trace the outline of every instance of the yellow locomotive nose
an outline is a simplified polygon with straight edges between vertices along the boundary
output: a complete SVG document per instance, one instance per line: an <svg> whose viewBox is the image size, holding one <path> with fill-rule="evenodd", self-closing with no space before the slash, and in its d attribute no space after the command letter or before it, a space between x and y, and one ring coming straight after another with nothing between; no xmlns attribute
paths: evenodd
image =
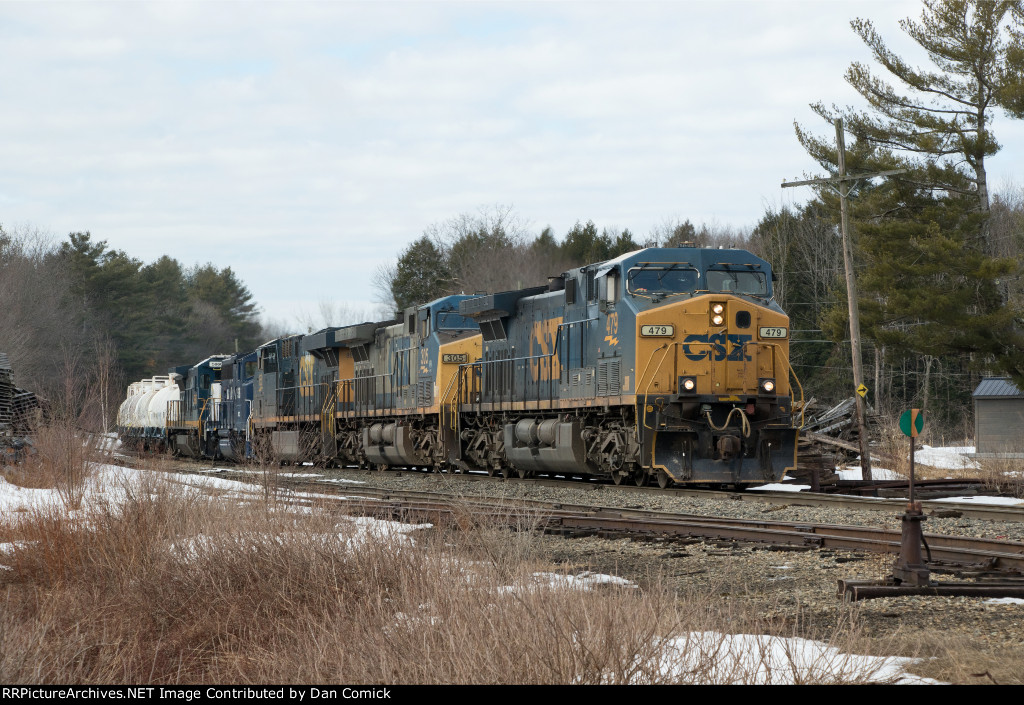
<svg viewBox="0 0 1024 705"><path fill-rule="evenodd" d="M710 294L649 309L638 314L636 347L638 364L637 394L679 393L688 392L712 395L765 395L790 396L788 365L789 351L788 316L739 297L720 294Z"/></svg>
<svg viewBox="0 0 1024 705"><path fill-rule="evenodd" d="M651 308L637 315L637 430L650 466L678 481L700 481L704 478L731 477L735 483L774 480L795 464L796 433L793 428L788 341L789 322L785 314L750 299L726 293L712 293Z"/></svg>

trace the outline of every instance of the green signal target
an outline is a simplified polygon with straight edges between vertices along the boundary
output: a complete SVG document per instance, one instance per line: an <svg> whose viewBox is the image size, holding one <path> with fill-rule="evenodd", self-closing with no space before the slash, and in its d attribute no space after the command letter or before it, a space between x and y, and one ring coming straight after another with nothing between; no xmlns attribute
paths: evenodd
<svg viewBox="0 0 1024 705"><path fill-rule="evenodd" d="M904 412L901 416L899 422L899 427L902 433L909 437L917 437L923 429L924 417L923 411L919 409L911 409Z"/></svg>

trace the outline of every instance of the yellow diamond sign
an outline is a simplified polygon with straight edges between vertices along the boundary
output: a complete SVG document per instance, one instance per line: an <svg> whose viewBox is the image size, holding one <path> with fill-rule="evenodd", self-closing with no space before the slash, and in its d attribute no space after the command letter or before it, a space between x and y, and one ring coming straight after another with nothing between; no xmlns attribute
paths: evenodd
<svg viewBox="0 0 1024 705"><path fill-rule="evenodd" d="M863 398L865 398L869 390L863 383L856 389L857 394Z"/></svg>

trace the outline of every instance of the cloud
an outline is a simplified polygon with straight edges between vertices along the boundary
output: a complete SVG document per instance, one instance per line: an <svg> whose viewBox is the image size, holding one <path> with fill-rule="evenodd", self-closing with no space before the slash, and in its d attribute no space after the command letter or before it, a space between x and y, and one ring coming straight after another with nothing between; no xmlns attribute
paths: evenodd
<svg viewBox="0 0 1024 705"><path fill-rule="evenodd" d="M796 2L636 3L40 3L0 4L6 59L0 67L0 85L8 110L0 112L0 222L28 221L61 234L83 229L147 261L167 252L187 263L212 260L237 272L269 314L285 318L298 300L371 301L370 274L433 223L490 203L511 203L527 218L562 235L578 219L628 227L641 236L669 215L740 226L755 223L768 201L782 198L779 182L815 168L793 138L793 118L814 126L810 101L852 103L856 97L841 78L850 60L869 58L847 23L854 13L870 16L901 51L895 19L920 13L916 0L899 3L864 2L852 10L840 3Z"/></svg>

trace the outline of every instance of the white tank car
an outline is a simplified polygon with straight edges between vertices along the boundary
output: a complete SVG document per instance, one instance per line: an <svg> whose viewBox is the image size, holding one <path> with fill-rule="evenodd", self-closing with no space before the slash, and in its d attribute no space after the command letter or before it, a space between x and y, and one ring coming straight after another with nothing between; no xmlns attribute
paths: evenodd
<svg viewBox="0 0 1024 705"><path fill-rule="evenodd" d="M167 379L165 376L156 376L149 380L149 385L144 394L142 394L137 403L135 409L135 421L139 427L145 429L151 426L150 422L149 411L151 402L154 397L164 385Z"/></svg>
<svg viewBox="0 0 1024 705"><path fill-rule="evenodd" d="M169 402L180 400L180 390L174 376L157 378L163 383L155 391L149 402L147 426L151 428L162 428L166 425L167 411Z"/></svg>
<svg viewBox="0 0 1024 705"><path fill-rule="evenodd" d="M132 403L129 410L129 427L133 429L144 429L146 425L148 408L148 397L155 389L155 383L153 378L141 380L139 393L132 399Z"/></svg>
<svg viewBox="0 0 1024 705"><path fill-rule="evenodd" d="M125 400L120 404L117 415L117 425L122 428L128 428L130 424L130 410L132 402L135 396L139 394L141 386L141 382L133 382L128 387Z"/></svg>

